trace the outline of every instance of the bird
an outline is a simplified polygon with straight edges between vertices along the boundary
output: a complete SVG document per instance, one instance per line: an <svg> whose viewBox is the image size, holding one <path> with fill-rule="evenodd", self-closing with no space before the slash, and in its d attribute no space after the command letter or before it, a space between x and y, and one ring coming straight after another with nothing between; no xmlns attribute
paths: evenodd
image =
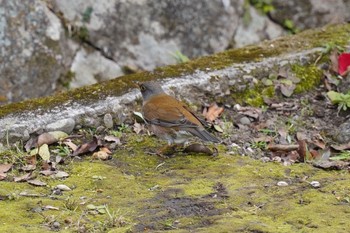
<svg viewBox="0 0 350 233"><path fill-rule="evenodd" d="M194 114L188 106L166 93L158 82L152 81L137 84L141 92L143 100L142 109L142 113L147 126L149 126L151 131L158 137L167 141L168 145L185 143L190 137L195 136L204 141L219 143L219 139L207 131L204 126L207 125L205 121Z"/></svg>

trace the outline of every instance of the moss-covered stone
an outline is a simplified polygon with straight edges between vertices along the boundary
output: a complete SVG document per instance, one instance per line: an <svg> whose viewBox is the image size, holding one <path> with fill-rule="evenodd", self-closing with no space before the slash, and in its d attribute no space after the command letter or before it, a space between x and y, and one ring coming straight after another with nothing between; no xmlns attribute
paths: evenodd
<svg viewBox="0 0 350 233"><path fill-rule="evenodd" d="M205 57L203 57L181 64L168 66L159 68L152 72L144 72L128 75L106 82L81 88L66 92L53 96L29 100L18 103L9 104L1 107L0 112L0 117L13 113L40 108L43 109L52 108L68 101L89 102L99 99L103 99L107 96L112 95L121 95L134 86L131 82L135 80L142 81L180 76L186 74L190 74L198 70L205 70L209 67L211 70L222 69L236 63L240 63L256 61L260 61L261 59L286 53L295 52L316 47L320 47L328 43L333 43L339 45L344 45L348 43L348 39L350 28L350 24L343 24L341 25L332 25L325 28L306 31L296 35L284 37L277 40L264 42L258 45L250 46L244 48L231 50ZM261 97L253 97L250 102L254 105L261 104ZM249 93L242 96L250 95Z"/></svg>

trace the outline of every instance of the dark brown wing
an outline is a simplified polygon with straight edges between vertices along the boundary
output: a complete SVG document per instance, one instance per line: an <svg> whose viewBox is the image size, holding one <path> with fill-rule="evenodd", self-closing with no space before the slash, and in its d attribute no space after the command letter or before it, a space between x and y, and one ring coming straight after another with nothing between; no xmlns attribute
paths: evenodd
<svg viewBox="0 0 350 233"><path fill-rule="evenodd" d="M153 124L165 127L179 127L184 128L191 127L189 128L196 127L202 127L202 125L195 115L186 109L183 104L172 97L168 95L164 94L162 95L158 95L152 98L144 104L143 109L143 114L146 121Z"/></svg>

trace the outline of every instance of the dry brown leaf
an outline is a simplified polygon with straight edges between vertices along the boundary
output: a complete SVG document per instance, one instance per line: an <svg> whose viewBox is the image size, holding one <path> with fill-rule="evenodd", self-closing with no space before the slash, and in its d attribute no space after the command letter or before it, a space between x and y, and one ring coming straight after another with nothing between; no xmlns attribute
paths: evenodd
<svg viewBox="0 0 350 233"><path fill-rule="evenodd" d="M304 133L300 132L297 132L296 135L297 140L309 140L308 136Z"/></svg>
<svg viewBox="0 0 350 233"><path fill-rule="evenodd" d="M36 169L36 165L35 165L27 164L29 165L22 166L20 169L20 170L28 172L28 171L32 171Z"/></svg>
<svg viewBox="0 0 350 233"><path fill-rule="evenodd" d="M98 146L98 141L97 137L94 136L92 141L83 144L79 146L78 147L73 153L72 156L76 156L85 154L86 153L93 152Z"/></svg>
<svg viewBox="0 0 350 233"><path fill-rule="evenodd" d="M256 120L259 119L262 112L261 109L252 107L242 107L237 111L242 114L246 116L250 117Z"/></svg>
<svg viewBox="0 0 350 233"><path fill-rule="evenodd" d="M56 173L56 171L48 170L43 170L45 171L40 171L39 173L45 176L49 176Z"/></svg>
<svg viewBox="0 0 350 233"><path fill-rule="evenodd" d="M63 145L64 144L69 147L72 151L74 151L79 147L70 140L72 139L66 139L63 141Z"/></svg>
<svg viewBox="0 0 350 233"><path fill-rule="evenodd" d="M69 175L67 172L62 171L58 171L50 176L53 178L58 179L66 178L70 176Z"/></svg>
<svg viewBox="0 0 350 233"><path fill-rule="evenodd" d="M134 125L133 126L133 130L136 134L140 134L141 132L145 130L144 125L139 123L135 121Z"/></svg>
<svg viewBox="0 0 350 233"><path fill-rule="evenodd" d="M255 141L253 142L269 142L273 141L273 137L265 135L263 136L261 136L257 138L252 139Z"/></svg>
<svg viewBox="0 0 350 233"><path fill-rule="evenodd" d="M48 184L46 183L36 179L33 180L27 180L27 184L28 183L32 185L39 186L45 186Z"/></svg>
<svg viewBox="0 0 350 233"><path fill-rule="evenodd" d="M119 145L121 144L120 139L120 138L110 135L108 135L104 137L104 140L109 142L113 142Z"/></svg>
<svg viewBox="0 0 350 233"><path fill-rule="evenodd" d="M23 182L29 180L31 177L31 173L27 173L21 176L15 177L14 176L14 181L17 182Z"/></svg>
<svg viewBox="0 0 350 233"><path fill-rule="evenodd" d="M203 115L209 122L213 122L215 120L223 113L224 109L223 107L219 107L215 102L208 107L203 109Z"/></svg>
<svg viewBox="0 0 350 233"><path fill-rule="evenodd" d="M0 164L0 173L6 173L7 172L12 168L13 164Z"/></svg>
<svg viewBox="0 0 350 233"><path fill-rule="evenodd" d="M8 175L4 173L0 173L0 180L4 180L7 176Z"/></svg>
<svg viewBox="0 0 350 233"><path fill-rule="evenodd" d="M338 73L338 60L339 54L338 56L338 51L337 49L333 49L331 52L331 55L330 53L329 58L331 62L331 69L334 73Z"/></svg>
<svg viewBox="0 0 350 233"><path fill-rule="evenodd" d="M298 140L298 146L299 144L298 152L300 156L300 161L302 162L306 160L310 157L310 153L307 146L306 140Z"/></svg>
<svg viewBox="0 0 350 233"><path fill-rule="evenodd" d="M45 132L47 133L44 133L38 136L37 143L37 147L39 147L44 144L49 144L47 145L54 143L58 141L58 139L56 139L52 134Z"/></svg>
<svg viewBox="0 0 350 233"><path fill-rule="evenodd" d="M37 164L37 160L36 155L29 155L25 157L26 162L29 166L29 164L32 165L36 165Z"/></svg>
<svg viewBox="0 0 350 233"><path fill-rule="evenodd" d="M106 147L102 147L101 146L100 151L103 151L107 153L107 154L111 154L113 153L109 150L110 149Z"/></svg>
<svg viewBox="0 0 350 233"><path fill-rule="evenodd" d="M92 157L93 159L106 160L110 159L111 157L107 152L100 150L102 151L100 151L93 153Z"/></svg>
<svg viewBox="0 0 350 233"><path fill-rule="evenodd" d="M349 143L337 145L331 145L332 148L338 151L347 150L349 150L350 148L350 141Z"/></svg>

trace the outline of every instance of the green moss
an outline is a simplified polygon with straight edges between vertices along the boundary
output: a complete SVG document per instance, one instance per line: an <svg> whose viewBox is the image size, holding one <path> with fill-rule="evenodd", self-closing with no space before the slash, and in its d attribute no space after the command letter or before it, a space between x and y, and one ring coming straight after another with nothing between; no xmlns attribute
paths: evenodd
<svg viewBox="0 0 350 233"><path fill-rule="evenodd" d="M189 155L165 159L144 152L159 148L156 138L148 137L140 141L140 146L119 148L110 161L90 161L90 157L83 158L82 162L72 162L64 166L70 177L64 180L56 180L39 175L38 179L48 182L48 187L33 187L28 184L1 181L0 197L12 197L9 199L0 201L1 232L29 232L47 232L52 221L58 221L61 225L61 232L78 231L78 223L88 231L137 232L148 229L153 232L182 232L190 230L197 232L240 232L245 231L280 232L305 232L322 229L326 232L346 232L350 225L346 220L349 213L349 204L347 200L350 190L348 184L350 180L350 173L340 171L326 172L312 167L307 164L295 164L291 167L286 167L279 164L265 163L262 167L260 161L238 156L234 156L223 153L216 157ZM110 217L106 214L93 215L87 208L88 204L108 206L108 210L119 219L115 227L110 226ZM50 198L52 188L59 184L65 184L73 189L56 198ZM47 210L37 214L31 210L46 205L56 206L60 210ZM23 197L18 194L24 191L47 195L43 197ZM321 183L320 189L314 189L308 182L316 180ZM291 184L286 187L280 187L275 184L283 179ZM127 138L132 144L136 142L138 136ZM222 188L215 188L219 182Z"/></svg>
<svg viewBox="0 0 350 233"><path fill-rule="evenodd" d="M307 91L313 88L320 83L320 82L322 78L322 70L321 70L317 67L313 65L306 66L302 66L298 64L293 64L291 67L292 70L300 80L300 83L297 84L295 91L295 93L299 93Z"/></svg>

